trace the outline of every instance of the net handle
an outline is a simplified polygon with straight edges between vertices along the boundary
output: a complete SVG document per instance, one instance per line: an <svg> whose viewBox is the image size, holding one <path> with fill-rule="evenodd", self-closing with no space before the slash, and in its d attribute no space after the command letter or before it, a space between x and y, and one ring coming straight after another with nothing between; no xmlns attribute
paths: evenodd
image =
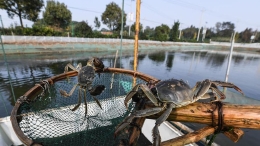
<svg viewBox="0 0 260 146"><path fill-rule="evenodd" d="M17 112L20 106L24 101L28 100L32 100L32 99L36 93L41 92L39 91L43 90L39 85L35 85L16 101L15 105L12 110L10 117L10 118L12 125L13 128L17 136L24 144L28 145L41 146L41 144L35 143L29 138L25 135L24 134L22 130L20 129L17 117ZM118 73L130 75L136 78L139 78L147 82L152 81L159 81L159 80L153 77L140 72L135 71L131 70L124 69L118 68L106 68L102 71L97 72L100 73ZM44 81L48 81L51 85L58 81L59 81L66 78L67 77L72 77L78 75L78 72L76 71L71 71L69 72L60 74L47 79ZM38 83L42 86L45 84L43 83Z"/></svg>

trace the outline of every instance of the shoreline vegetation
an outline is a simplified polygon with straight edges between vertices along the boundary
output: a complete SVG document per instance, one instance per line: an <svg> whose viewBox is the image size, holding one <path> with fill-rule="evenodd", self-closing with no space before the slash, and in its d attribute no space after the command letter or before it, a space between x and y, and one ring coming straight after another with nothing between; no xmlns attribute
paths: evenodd
<svg viewBox="0 0 260 146"><path fill-rule="evenodd" d="M106 39L84 38L84 40L81 38L71 38L67 37L51 38L40 37L36 39L23 39L27 36L15 36L15 40L10 38L12 36L3 36L3 44L5 51L5 55L14 54L38 54L59 53L82 52L103 52L107 51L120 50L120 39ZM229 51L230 49L231 43L223 42L198 43L184 42L166 42L143 40L139 40L139 50L156 51L164 50L175 51ZM260 43L234 43L234 47L233 51L243 53L255 53L260 55ZM123 39L122 44L122 51L129 51L133 50L134 46L134 40L127 39ZM3 52L1 50L0 55L3 55Z"/></svg>

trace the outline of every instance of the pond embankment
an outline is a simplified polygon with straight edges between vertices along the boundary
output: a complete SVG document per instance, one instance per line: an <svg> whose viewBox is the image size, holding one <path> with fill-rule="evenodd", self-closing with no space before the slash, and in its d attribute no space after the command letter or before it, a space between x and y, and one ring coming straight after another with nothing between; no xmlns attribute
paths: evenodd
<svg viewBox="0 0 260 146"><path fill-rule="evenodd" d="M82 52L103 52L117 50L121 49L120 45L121 41L120 39L98 38L85 38L63 37L56 37L48 36L50 37L28 36L2 36L5 52L7 54L28 54L59 53ZM158 51L162 50L181 51L201 51L205 50L205 51L209 50L214 51L229 51L231 43L222 43L218 42L204 43L197 43L175 42L163 42L144 40L139 40L139 45L138 50L145 50ZM247 52L260 53L260 43L244 44L234 43L234 51L241 52ZM122 51L129 51L133 50L134 46L134 40L124 39L122 41ZM1 50L0 54L4 54Z"/></svg>

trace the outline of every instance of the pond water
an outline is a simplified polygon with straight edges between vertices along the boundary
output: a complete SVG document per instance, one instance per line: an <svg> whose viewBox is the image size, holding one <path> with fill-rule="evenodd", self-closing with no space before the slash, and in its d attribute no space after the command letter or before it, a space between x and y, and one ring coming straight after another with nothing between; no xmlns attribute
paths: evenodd
<svg viewBox="0 0 260 146"><path fill-rule="evenodd" d="M67 63L71 63L76 66L80 62L84 65L91 56L101 57L106 67L112 67L114 63L114 56L115 52L108 53L104 52L99 55L98 53L78 52L79 53L67 54L27 55L8 55L7 57L10 75L13 87L14 95L12 95L7 69L5 65L4 60L0 60L0 112L0 117L4 117L9 115L14 105L14 97L16 99L22 95L42 79L48 78L52 76L60 74L64 72L64 67ZM158 52L140 52L138 59L138 71L148 74L162 80L171 78L182 79L188 82L193 87L197 81L201 81L205 79L216 80L224 80L225 77L228 59L228 52L197 51L195 52L179 52L162 51ZM228 81L233 83L242 89L246 96L241 96L233 89L227 90L238 96L235 98L228 98L224 101L236 104L260 104L260 94L258 91L260 88L260 54L250 54L234 53L232 59ZM242 138L236 145L258 145L260 131L256 130L244 129L245 134ZM121 67L127 69L132 69L134 58L130 55L124 54L117 62L116 67ZM221 134L217 137L216 142L222 145L233 145L235 144ZM203 125L187 123L192 128L197 129Z"/></svg>

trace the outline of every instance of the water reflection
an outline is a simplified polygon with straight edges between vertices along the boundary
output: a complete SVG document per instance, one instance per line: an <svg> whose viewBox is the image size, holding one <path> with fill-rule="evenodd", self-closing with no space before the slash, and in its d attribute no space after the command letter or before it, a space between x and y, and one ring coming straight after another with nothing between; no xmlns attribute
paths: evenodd
<svg viewBox="0 0 260 146"><path fill-rule="evenodd" d="M148 58L153 61L154 61L156 65L160 65L164 62L165 58L166 54L165 56L166 53L164 51L160 51L160 52L153 53L148 55Z"/></svg>
<svg viewBox="0 0 260 146"><path fill-rule="evenodd" d="M171 70L172 66L173 66L174 54L175 53L168 53L167 60L166 59L166 64L167 70Z"/></svg>
<svg viewBox="0 0 260 146"><path fill-rule="evenodd" d="M222 67L224 62L227 58L226 55L218 54L208 54L207 60L206 64L207 62L207 66L212 66L210 67L217 68Z"/></svg>
<svg viewBox="0 0 260 146"><path fill-rule="evenodd" d="M232 58L234 61L234 65L240 64L244 59L244 56L233 56Z"/></svg>

